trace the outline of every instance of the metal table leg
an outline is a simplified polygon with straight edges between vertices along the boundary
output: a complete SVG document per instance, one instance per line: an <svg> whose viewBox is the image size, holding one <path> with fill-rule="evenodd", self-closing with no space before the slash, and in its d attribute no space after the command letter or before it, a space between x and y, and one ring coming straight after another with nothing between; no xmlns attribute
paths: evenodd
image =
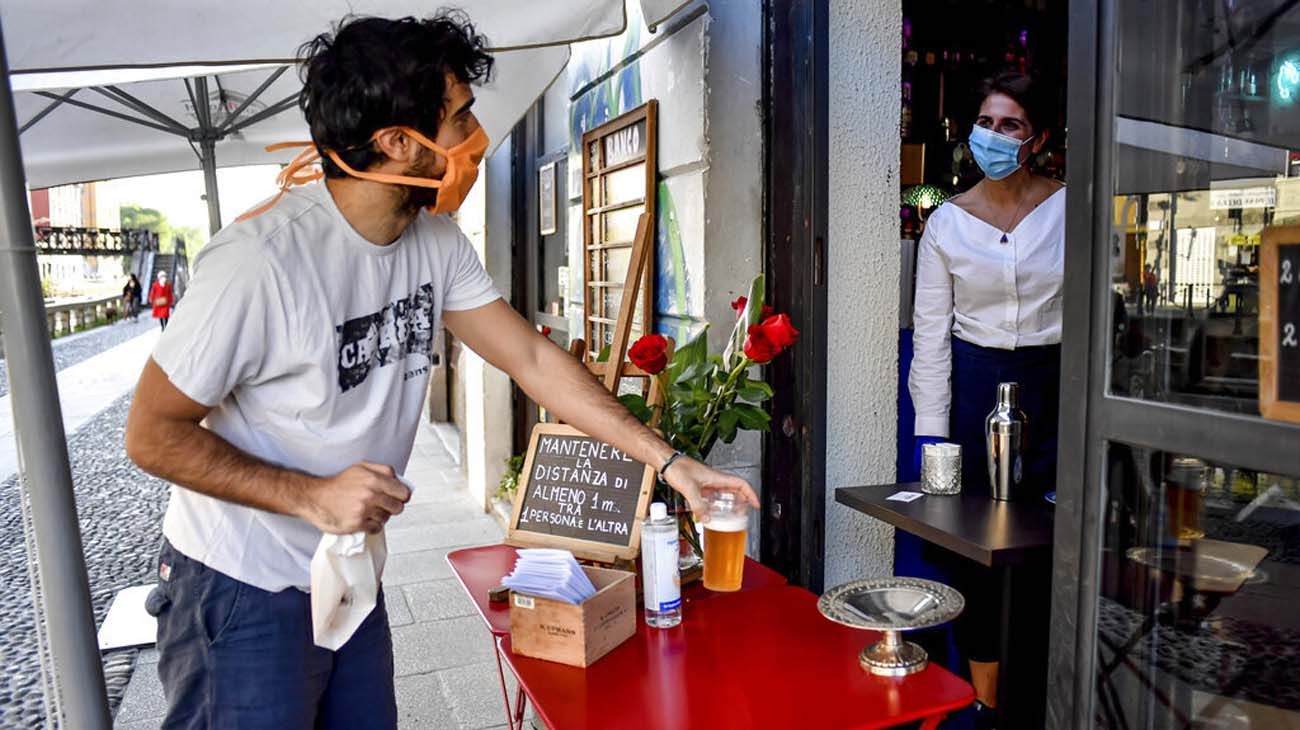
<svg viewBox="0 0 1300 730"><path fill-rule="evenodd" d="M495 637L491 637L494 657L496 661L500 685L502 691L502 695L507 715L507 726L509 730L516 730L517 724L522 722L522 712L518 713L518 721L516 718L516 712L512 711L512 705L509 696L504 674L504 669L500 654L500 649ZM518 729L522 730L522 725L520 724ZM522 690L518 691L522 696Z"/></svg>
<svg viewBox="0 0 1300 730"><path fill-rule="evenodd" d="M926 718L923 722L918 730L938 730L940 724L946 717L947 713L943 713Z"/></svg>

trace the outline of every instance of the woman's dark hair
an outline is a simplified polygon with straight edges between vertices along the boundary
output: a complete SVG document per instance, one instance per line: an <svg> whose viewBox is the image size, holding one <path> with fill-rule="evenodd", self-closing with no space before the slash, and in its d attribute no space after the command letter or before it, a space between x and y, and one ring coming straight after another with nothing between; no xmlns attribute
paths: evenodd
<svg viewBox="0 0 1300 730"><path fill-rule="evenodd" d="M429 19L360 17L346 17L329 33L323 33L299 48L300 73L304 86L299 102L317 148L334 150L347 165L363 171L384 157L369 143L376 130L391 126L409 126L433 139L444 117L445 74L450 71L463 83L476 83L489 77L495 60L485 50L487 41L461 12L441 11ZM325 155L321 161L326 176L335 177L345 174Z"/></svg>
<svg viewBox="0 0 1300 730"><path fill-rule="evenodd" d="M1053 99L1044 93L1032 76L1014 71L1005 71L983 80L979 86L977 104L982 104L990 95L1001 94L1014 100L1025 110L1028 121L1035 133L1049 129L1053 126L1057 117Z"/></svg>

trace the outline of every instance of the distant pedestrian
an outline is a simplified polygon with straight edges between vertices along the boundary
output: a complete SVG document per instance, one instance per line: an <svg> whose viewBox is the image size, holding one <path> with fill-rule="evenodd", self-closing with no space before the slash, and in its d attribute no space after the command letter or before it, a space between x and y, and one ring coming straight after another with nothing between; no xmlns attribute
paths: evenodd
<svg viewBox="0 0 1300 730"><path fill-rule="evenodd" d="M152 316L159 321L162 329L166 329L174 301L173 287L169 282L166 272L158 272L157 281L152 285L149 297L152 307Z"/></svg>
<svg viewBox="0 0 1300 730"><path fill-rule="evenodd" d="M132 322L138 321L138 316L141 305L142 285L134 273L132 273L123 289L124 316L130 317Z"/></svg>
<svg viewBox="0 0 1300 730"><path fill-rule="evenodd" d="M1151 264L1144 265L1143 284L1143 300L1145 304L1145 311L1153 314L1158 294L1159 277L1155 272Z"/></svg>

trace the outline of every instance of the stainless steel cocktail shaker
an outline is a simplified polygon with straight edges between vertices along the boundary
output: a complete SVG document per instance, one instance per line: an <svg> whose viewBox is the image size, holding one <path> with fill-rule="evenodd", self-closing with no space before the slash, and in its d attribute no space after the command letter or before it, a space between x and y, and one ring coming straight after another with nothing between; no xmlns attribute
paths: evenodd
<svg viewBox="0 0 1300 730"><path fill-rule="evenodd" d="M992 497L999 500L1008 500L1012 499L1023 477L1023 461L1027 440L1027 418L1019 406L1019 387L1017 383L1009 382L997 385L997 405L986 419L985 429L989 478Z"/></svg>

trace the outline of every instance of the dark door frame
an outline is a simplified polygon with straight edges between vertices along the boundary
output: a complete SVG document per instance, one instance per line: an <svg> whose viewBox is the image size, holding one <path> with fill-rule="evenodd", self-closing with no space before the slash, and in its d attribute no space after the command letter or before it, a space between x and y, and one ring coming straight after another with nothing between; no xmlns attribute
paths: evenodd
<svg viewBox="0 0 1300 730"><path fill-rule="evenodd" d="M802 332L798 346L766 367L766 375L776 394L771 403L773 430L764 439L762 478L761 561L784 574L791 582L821 593L824 573L826 402L826 300L825 244L827 232L827 145L828 3L824 0L764 0L763 81L764 142L764 267L767 277L767 301L778 311L787 312Z"/></svg>
<svg viewBox="0 0 1300 730"><path fill-rule="evenodd" d="M543 112L540 99L514 127L511 134L512 176L512 219L514 223L512 232L511 305L526 319L531 321L535 310L537 280L535 275L539 250L539 239L537 221L538 198L535 165L542 136ZM536 407L519 385L511 380L513 420L513 453L522 453L527 446L532 429L538 420Z"/></svg>
<svg viewBox="0 0 1300 730"><path fill-rule="evenodd" d="M1061 409L1048 687L1048 727L1077 728L1092 727L1100 566L1107 486L1105 465L1110 442L1181 454L1269 473L1300 474L1300 425L1108 394L1111 317L1109 252L1114 166L1115 83L1118 76L1118 0L1070 0L1067 182L1070 190L1066 218L1063 362L1081 365L1062 369L1061 402L1079 405Z"/></svg>
<svg viewBox="0 0 1300 730"><path fill-rule="evenodd" d="M538 172L543 165L556 163L555 193L556 201L556 232L552 235L567 242L567 213L569 204L566 179L568 146L549 151L543 148L545 137L545 102L540 97L511 131L511 198L513 227L512 234L511 305L528 321L557 330L567 330L567 320L563 311L557 316L540 312L538 305L542 287L541 268L546 264L542 253L545 242L540 233L540 204ZM513 437L513 453L522 453L527 447L533 427L538 423L538 407L512 379Z"/></svg>

